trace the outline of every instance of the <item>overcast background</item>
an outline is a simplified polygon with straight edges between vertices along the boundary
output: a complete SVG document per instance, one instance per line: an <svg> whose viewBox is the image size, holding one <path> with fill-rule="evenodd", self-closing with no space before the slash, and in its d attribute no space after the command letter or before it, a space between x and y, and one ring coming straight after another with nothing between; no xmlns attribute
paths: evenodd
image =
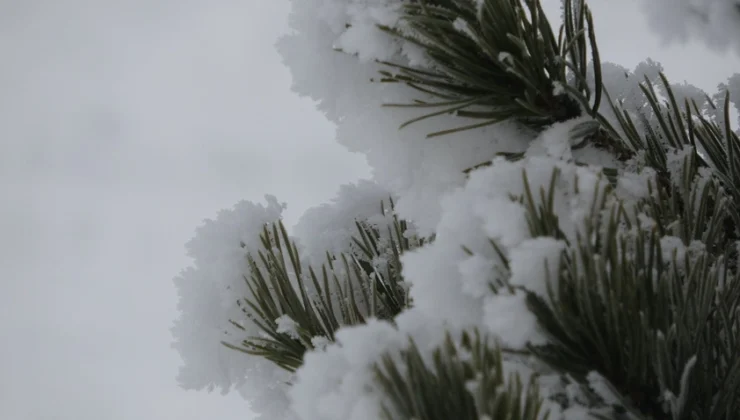
<svg viewBox="0 0 740 420"><path fill-rule="evenodd" d="M368 174L363 157L349 154L333 142L333 129L307 101L290 94L290 79L272 45L277 36L286 30L287 1L281 0L0 0L0 419L7 420L249 419L245 402L236 396L181 391L174 380L180 359L170 348L169 326L176 315L176 296L171 278L189 264L183 246L201 220L243 199L260 200L265 192L289 203L287 222L292 225L306 208L328 200L339 185ZM686 80L709 90L740 67L737 57L723 57L699 45L663 47L649 33L633 1L592 0L603 58L631 67L649 55L664 64L672 81ZM557 0L545 0L549 10L557 10Z"/></svg>

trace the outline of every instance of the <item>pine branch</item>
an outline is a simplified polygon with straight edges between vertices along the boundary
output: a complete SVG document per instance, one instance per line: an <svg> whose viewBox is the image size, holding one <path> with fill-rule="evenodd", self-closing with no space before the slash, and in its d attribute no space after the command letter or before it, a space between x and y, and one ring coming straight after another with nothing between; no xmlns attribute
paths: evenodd
<svg viewBox="0 0 740 420"><path fill-rule="evenodd" d="M590 11L581 1L566 0L566 21L556 37L539 2L535 0L485 0L480 7L470 0L424 0L405 4L402 21L397 27L380 28L398 39L421 46L432 63L430 69L414 68L390 62L382 62L395 71L381 71L381 82L403 83L425 94L431 95L442 101L430 103L419 101L412 104L386 104L392 106L427 108L435 107L441 110L425 114L404 124L409 124L439 115L453 113L462 117L484 120L478 123L428 135L435 136L487 125L512 119L538 129L559 121L564 121L581 115L581 107L591 114L597 113L601 100L600 70L597 65L594 74L598 84L593 93L588 86L588 57L600 63ZM571 75L575 82L568 82Z"/></svg>
<svg viewBox="0 0 740 420"><path fill-rule="evenodd" d="M254 356L263 357L292 372L301 366L304 353L315 347L314 339L320 337L330 342L334 341L334 334L341 326L363 324L368 316L391 320L410 304L403 281L400 258L403 253L424 244L425 240L407 236L408 223L394 215L386 240L378 229L365 222L357 222L358 236L351 239L360 251L358 255L342 254L337 257L327 254L327 261L318 272L311 267L304 267L300 260L297 247L290 239L282 222L264 228L260 237L262 248L255 257L247 256L251 274L245 279L252 298L237 301L246 317L262 331L265 337L248 337L238 345L222 342L226 347ZM246 330L239 322L230 321L237 329ZM383 267L375 266L379 259L387 259ZM286 331L284 323L292 324L292 330ZM381 202L381 215L387 212ZM391 199L390 212L395 207Z"/></svg>
<svg viewBox="0 0 740 420"><path fill-rule="evenodd" d="M555 284L549 281L549 303L540 296L528 292L528 305L554 342L549 346L529 346L534 354L552 366L585 382L590 371L597 371L628 399L628 403L650 418L671 420L702 418L731 419L740 407L740 356L737 352L740 327L740 277L729 269L727 255L717 255L700 248L687 250L680 256L675 252L666 260L660 233L671 216L670 205L657 198L648 199L630 215L622 204L607 192L604 198L596 201L584 230L562 256ZM557 227L557 217L548 200L555 181L541 192L542 204L537 206L529 189L519 200L525 205L532 235L562 237ZM711 212L697 210L673 215L679 217L691 217L690 222L715 228L722 209ZM716 183L693 183L688 195L695 197L707 197L718 192ZM656 227L642 226L638 214L639 209L652 209L664 216ZM721 242L721 232L711 228L704 233L707 242Z"/></svg>
<svg viewBox="0 0 740 420"><path fill-rule="evenodd" d="M658 90L648 79L639 86L648 103L644 110L628 110L613 101L602 85L600 61L590 12L581 0L564 0L564 21L556 37L537 0L451 0L417 0L404 3L401 25L380 28L400 40L422 46L432 65L427 69L386 62L381 81L406 85L435 100L385 106L419 108L428 112L401 126L450 113L476 122L428 135L436 136L513 120L537 133L550 125L587 114L594 120L575 127L570 136L580 141L573 149L591 145L609 152L622 162L644 156L645 164L656 171L655 182L649 184L650 196L635 204L622 202L610 186L599 183L588 220L574 238L565 236L555 208L555 188L562 174L555 169L550 184L534 190L523 171L524 194L512 198L524 207L531 237L549 236L567 244L545 297L526 290L528 306L552 341L547 345L529 345L529 353L588 388L590 374L599 373L623 401L611 408L615 420L621 412L652 420L734 419L740 411L740 279L736 243L740 235L740 138L730 127L728 93L724 102L723 127L703 115L695 102L679 103L664 75ZM333 342L335 332L344 325L361 324L371 315L390 320L411 304L403 282L401 254L426 242L406 237L407 223L395 217L387 232L360 220L352 243L357 252L328 257L319 271L304 266L282 223L263 230L261 251L249 257L250 276L245 278L252 297L243 302L245 315L264 333L262 337L249 337L239 345L222 343L229 348L265 358L290 371L296 371L318 336ZM489 418L532 419L545 417L536 379L524 386L519 377L504 375L502 350L476 332L455 342L449 335L427 364L413 341L401 354L386 354L375 368L377 383L386 394L385 416L389 419L482 419ZM489 241L506 268L491 287L494 293L509 293L517 289L505 280L510 273L505 251L493 240ZM599 110L603 101L608 101L616 120L607 119ZM615 185L620 172L613 168L603 173ZM523 153L503 153L512 162L524 158ZM481 163L465 173L491 163ZM678 242L670 253L670 241Z"/></svg>
<svg viewBox="0 0 740 420"><path fill-rule="evenodd" d="M238 346L228 343L222 343L232 349L240 350L248 354L263 357L290 371L297 369L302 363L303 355L307 349L313 348L313 337L322 337L331 340L335 331L341 324L356 323L358 317L351 311L342 312L339 317L329 306L332 298L330 288L320 289L313 270L309 270L311 279L318 293L315 300L311 299L309 291L304 281L303 268L299 258L296 245L291 242L282 222L273 225L271 230L266 225L261 235L262 248L254 259L251 255L247 256L251 275L245 279L252 298L245 300L243 311L250 320L262 330L266 337L249 337ZM296 324L295 332L283 332L277 319L286 316ZM328 286L330 275L324 269L324 284ZM354 296L346 296L351 306L356 307ZM351 283L355 279L348 278L346 283Z"/></svg>
<svg viewBox="0 0 740 420"><path fill-rule="evenodd" d="M666 190L670 190L673 183L668 166L668 153L672 150L694 149L687 155L693 162L684 173L690 180L703 168L709 168L713 177L719 180L721 187L728 191L735 206L728 206L710 201L707 205L711 208L718 206L724 206L723 227L728 236L728 241L740 239L740 211L740 146L740 137L730 129L729 109L729 91L725 92L724 120L725 126L721 127L704 116L695 102L686 100L681 108L677 102L670 84L662 72L659 77L668 100L661 99L648 79L639 86L648 100L652 121L643 113L638 115L640 123L636 124L630 112L623 109L609 100L615 115L624 140L635 152L644 151L646 164L657 171L659 184ZM668 196L678 208L688 205L682 196L674 196L669 192ZM602 117L600 122L608 127L611 136L616 137L621 134ZM688 191L688 187L684 184L683 191Z"/></svg>
<svg viewBox="0 0 740 420"><path fill-rule="evenodd" d="M430 241L429 239L413 237L408 237L408 222L399 219L395 212L395 205L393 199L389 198L390 207L388 210L392 216L393 222L388 228L385 236L375 227L365 222L356 222L358 235L352 239L354 244L359 249L358 262L369 277L374 279L377 291L382 297L387 309L394 313L398 313L405 308L410 307L411 303L405 290L406 285L402 281L402 265L400 257L405 252L422 246ZM387 212L384 203L381 203L381 214L386 216ZM378 242L382 237L386 242L382 247L378 247Z"/></svg>
<svg viewBox="0 0 740 420"><path fill-rule="evenodd" d="M526 420L547 419L549 414L542 411L543 402L539 395L536 378L532 378L526 386L517 374L508 375L504 372L502 351L487 338L474 331L473 335L464 332L458 345L448 333L443 345L433 352L432 365L429 367L412 339L407 350L401 352L400 358L392 354L386 354L375 368L377 383L389 398L383 408L386 420L446 420L453 419L470 420L497 419Z"/></svg>

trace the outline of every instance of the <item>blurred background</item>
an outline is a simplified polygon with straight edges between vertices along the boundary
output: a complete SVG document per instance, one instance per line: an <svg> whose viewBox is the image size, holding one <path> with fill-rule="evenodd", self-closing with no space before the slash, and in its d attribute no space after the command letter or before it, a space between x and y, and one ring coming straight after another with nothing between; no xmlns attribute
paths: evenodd
<svg viewBox="0 0 740 420"><path fill-rule="evenodd" d="M175 379L180 358L170 347L169 327L176 316L177 297L171 279L190 263L183 248L200 222L242 199L261 201L266 192L288 202L287 223L292 226L307 208L330 200L339 185L370 174L363 157L348 153L333 141L333 128L313 107L312 102L290 93L290 77L272 43L287 30L288 0L0 0L0 418L7 420L250 419L247 404L237 396L180 390ZM740 67L740 60L694 44L663 46L650 33L635 1L592 0L602 58L631 68L648 56L663 63L672 82L684 80L710 90ZM543 0L552 18L558 19L558 0Z"/></svg>

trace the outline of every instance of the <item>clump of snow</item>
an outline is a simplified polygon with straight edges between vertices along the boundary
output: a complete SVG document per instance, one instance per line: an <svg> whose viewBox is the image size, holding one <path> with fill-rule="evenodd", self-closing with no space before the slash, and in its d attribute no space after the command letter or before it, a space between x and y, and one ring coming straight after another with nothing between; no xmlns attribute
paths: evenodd
<svg viewBox="0 0 740 420"><path fill-rule="evenodd" d="M381 412L382 404L388 403L386 394L378 385L373 368L386 355L391 355L396 362L400 361L400 352L408 348L410 336L428 366L432 363L431 352L443 343L450 328L435 322L431 322L418 312L411 310L398 315L395 328L389 323L371 319L367 324L345 328L338 333L336 342L327 346L325 350L310 352L306 355L304 365L297 371L297 378L289 392L294 410L303 420L374 420L382 417ZM514 373L519 373L526 385L531 378L532 370L520 364L504 361L504 376ZM457 337L460 331L452 328L451 337ZM403 371L403 363L397 363L398 367Z"/></svg>
<svg viewBox="0 0 740 420"><path fill-rule="evenodd" d="M412 67L428 68L431 66L431 62L425 51L423 47L415 43L410 42L406 42L401 45L401 53L408 61L408 65Z"/></svg>
<svg viewBox="0 0 740 420"><path fill-rule="evenodd" d="M685 193L683 186L684 186L684 179L686 175L684 170L685 166L684 164L689 157L694 153L694 148L685 145L682 149L672 149L666 152L666 163L672 182L680 191Z"/></svg>
<svg viewBox="0 0 740 420"><path fill-rule="evenodd" d="M248 294L242 276L248 272L244 253L256 250L262 225L279 219L283 206L270 196L266 207L244 202L201 228L189 248L195 264L177 279L182 314L173 331L185 363L179 379L188 388L219 387L226 391L234 384L264 418L280 420L300 413L301 420L367 420L379 418L384 395L377 387L372 367L384 354L397 355L413 339L426 360L443 341L447 330L456 338L461 331L478 328L512 349L546 342L533 314L527 309L523 288L546 299L547 278L557 283L557 270L563 250L581 234L595 204L603 199L608 183L600 168L608 167L620 170L611 200L624 199L627 207L648 196L656 172L644 167L644 154L623 165L607 152L588 145L573 148L582 139L573 130L589 122L588 116L555 124L537 135L509 122L428 139L429 133L478 122L453 115L443 115L398 129L401 124L429 110L381 106L388 103L433 102L437 99L398 83L375 83L380 69L396 71L375 62L383 59L403 65L429 67L429 59L417 44L388 37L377 25L399 28L399 0L303 0L294 2L289 24L296 31L279 42L279 49L293 75L293 90L317 101L317 106L337 127L337 140L352 152L363 153L372 169L372 180L342 187L333 202L308 210L294 229L303 259L314 266L325 262L325 255L351 251L356 220L369 223L384 233L392 220L390 211L382 215L380 203L394 197L397 215L414 223L408 234L436 237L432 243L402 255L404 284L415 305L396 317L394 325L371 318L366 325L340 329L333 344L325 337L312 337L313 350L306 353L303 365L293 377L260 357L249 357L225 348L219 342L243 339L229 328L228 320L246 317L237 301ZM658 82L661 65L648 60L630 71L616 65L603 65L603 81L612 98L633 115L643 114L648 124L656 124L637 82ZM558 219L563 238L533 236L526 215L526 202L519 201L529 188L535 208L545 206L547 193L552 193L552 212ZM701 249L693 242L687 250L679 238L667 236L660 240L666 256ZM276 320L279 331L297 337L297 324L284 315ZM689 85L676 87L678 99L700 100L700 93ZM569 419L586 419L585 408L552 409ZM688 148L670 156L671 171L680 179L678 163ZM496 155L500 152L525 152L525 158L514 163ZM520 364L506 360L506 372L527 372ZM471 28L458 19L454 27L467 34ZM740 77L728 85L740 97ZM245 321L248 334L259 335L259 329ZM466 170L484 162L491 165L466 174ZM601 109L614 124L614 116L605 104ZM381 256L372 262L381 267L388 262ZM641 212L644 227L654 222ZM575 387L565 387L565 393L574 398ZM511 57L502 51L498 58L506 63ZM711 182L705 173L694 182ZM564 86L554 85L555 92L565 92ZM635 118L638 130L646 128Z"/></svg>
<svg viewBox="0 0 740 420"><path fill-rule="evenodd" d="M537 345L547 343L547 339L539 329L538 321L532 312L526 307L526 293L518 291L511 295L502 294L489 296L484 302L484 325L488 331L499 337L503 346L512 349L524 349L528 343Z"/></svg>
<svg viewBox="0 0 740 420"><path fill-rule="evenodd" d="M477 255L473 255L463 260L457 265L461 276L462 286L464 292L474 297L481 297L489 293L491 284L493 284L495 280L494 274L496 267L490 259Z"/></svg>
<svg viewBox="0 0 740 420"><path fill-rule="evenodd" d="M360 420L381 418L382 393L375 388L372 366L385 352L403 349L406 344L405 336L388 323L372 319L365 325L345 328L337 333L336 343L328 345L323 351L314 351L306 354L303 366L297 372L297 379L289 391L295 412L300 413L302 419L341 420Z"/></svg>
<svg viewBox="0 0 740 420"><path fill-rule="evenodd" d="M349 28L337 41L335 46L345 52L358 55L360 62L367 62L375 60L390 60L393 56L393 52L396 42L390 35L384 32L380 32L376 26L371 24L356 24Z"/></svg>
<svg viewBox="0 0 740 420"><path fill-rule="evenodd" d="M506 347L520 348L529 343L545 343L545 338L539 330L535 317L526 307L523 292L496 294L489 286L498 280L506 280L508 275L500 256L491 245L490 240L495 240L512 260L511 284L525 285L537 292L545 291L544 268L555 269L564 244L551 238L531 238L521 205L511 199L511 195L522 195L525 191L523 171L527 171L530 187L537 192L540 187L549 186L555 168L563 173L562 182L556 182L556 211L573 226L570 232L574 232L581 221L573 216L575 207L592 205L593 188L600 180L589 168L577 168L558 159L538 157L516 162L495 158L491 167L474 171L467 183L446 195L442 201L442 216L435 230L438 234L431 244L403 256L405 278L411 285L410 292L415 305L396 318L397 330L387 324L372 320L368 325L342 329L337 336L337 343L329 345L322 351L309 352L290 392L294 409L304 420L355 419L374 418L384 395L375 388L371 367L384 354L395 354L406 346L406 336L412 337L426 358L430 357L431 351L442 342L446 330L456 334L464 329L477 328L494 334ZM541 266L536 273L526 266L524 257L529 253ZM575 179L582 179L584 197L579 197ZM529 274L539 277L528 278Z"/></svg>
<svg viewBox="0 0 740 420"><path fill-rule="evenodd" d="M528 138L516 125L507 123L478 130L469 130L452 135L427 138L427 134L471 123L472 121L452 115L446 115L422 121L399 130L399 125L429 111L425 109L382 107L387 103L411 103L416 99L434 102L438 100L406 86L393 83L370 83L378 78L380 69L394 70L374 62L361 62L354 56L332 50L338 36L333 25L328 26L310 5L311 1L294 4L291 22L297 32L281 40L278 47L293 75L293 89L300 94L312 97L331 121L337 123L337 140L351 151L365 154L377 184L399 198L396 204L400 216L414 221L421 236L431 235L441 215L440 198L447 192L461 185L465 180L465 170L493 158L500 151L524 151ZM425 58L418 48L403 44L394 51L394 61L405 66L410 61L423 62ZM353 18L345 12L345 24L354 25ZM361 1L346 1L347 5L336 7L348 7Z"/></svg>
<svg viewBox="0 0 740 420"><path fill-rule="evenodd" d="M587 162L592 165L597 167L617 169L624 167L624 163L620 162L612 153L605 149L598 148L592 144L588 143L586 145L571 152L575 161L580 162Z"/></svg>
<svg viewBox="0 0 740 420"><path fill-rule="evenodd" d="M294 339L299 339L298 324L292 319L287 315L283 315L275 320L277 327L276 332L283 334L285 334Z"/></svg>
<svg viewBox="0 0 740 420"><path fill-rule="evenodd" d="M463 243L444 242L442 237L438 236L433 244L413 252L405 253L402 259L405 279L411 286L409 293L414 302L414 308L410 311L419 312L431 321L438 322L442 320L447 321L452 328L462 328L472 326L478 323L483 316L480 298L475 298L467 293L460 287L458 262L467 257L461 247ZM468 286L468 290L475 291L472 287Z"/></svg>
<svg viewBox="0 0 740 420"><path fill-rule="evenodd" d="M547 284L543 279L549 279L554 285L558 275L561 256L565 249L565 242L551 237L539 237L523 241L519 246L513 249L510 254L511 279L509 284L520 286L542 297L547 297Z"/></svg>
<svg viewBox="0 0 740 420"><path fill-rule="evenodd" d="M398 51L400 43L387 33L379 29L379 25L386 27L395 27L401 15L400 10L401 6L400 2L384 1L374 1L370 2L351 2L346 6L348 27L336 40L335 46L349 53L356 54L361 62L368 62L374 60L390 60Z"/></svg>
<svg viewBox="0 0 740 420"><path fill-rule="evenodd" d="M507 248L516 246L528 236L527 230L528 230L524 208L521 204L505 198L493 198L489 200L482 200L474 205L474 210L477 215L497 215L497 218L487 218L483 220L482 228L486 235L497 243ZM468 185L471 189L477 185L472 183ZM499 220L506 220L508 223L500 223Z"/></svg>
<svg viewBox="0 0 740 420"><path fill-rule="evenodd" d="M538 137L533 141L527 151L527 155L532 156L540 156L544 155L561 159L568 160L573 158L573 154L571 148L572 142L582 140L581 138L577 138L572 135L573 130L583 123L592 121L592 118L588 116L583 116L563 122L556 123L540 133Z"/></svg>
<svg viewBox="0 0 740 420"><path fill-rule="evenodd" d="M372 220L380 229L381 234L385 234L390 221L381 214L381 204L389 212L391 194L388 190L371 181L362 180L355 184L348 184L341 186L339 192L331 202L310 209L305 212L293 230L298 242L302 248L301 256L310 265L317 267L326 262L326 252L337 255L350 249L352 238L358 234L356 221L365 221Z"/></svg>
<svg viewBox="0 0 740 420"><path fill-rule="evenodd" d="M621 175L617 182L616 193L619 198L624 200L628 203L633 203L639 200L650 196L650 192L649 185L656 186L655 178L656 174L652 168L647 167L638 173L632 172L626 172Z"/></svg>
<svg viewBox="0 0 740 420"><path fill-rule="evenodd" d="M513 314L511 306L518 302L520 310L515 314L523 320L531 317L521 298L495 294L488 286L495 285L497 280L523 286L543 296L547 286L544 273L547 267L553 281L557 278L555 273L564 244L552 238L531 238L523 206L510 198L525 194L523 174L526 170L529 187L536 192L535 205L542 204L539 194L540 188L549 188L554 171L560 172L554 193L554 210L561 219L564 233L572 239L580 228L593 202L595 186L603 181L588 168L569 165L558 159L537 157L513 163L497 157L490 167L473 172L467 184L443 199L443 214L434 243L403 257L406 280L412 284L410 293L414 301L413 311L420 311L428 318L442 321L454 327L477 326L486 327L503 341L519 345L528 340L542 341L534 322L502 323L496 320L498 311ZM492 239L511 262L511 279L506 278L507 272L499 255L491 244ZM509 325L508 329L500 329L504 325Z"/></svg>
<svg viewBox="0 0 740 420"><path fill-rule="evenodd" d="M244 320L241 301L250 295L242 276L249 273L246 254L260 249L259 236L264 225L279 220L285 206L272 196L266 196L266 205L242 201L232 209L219 212L215 220L207 220L196 231L195 237L187 244L188 255L193 259L193 265L183 271L174 280L179 296L178 309L181 314L171 329L175 340L173 346L184 360L177 379L180 385L187 389L220 388L224 394L234 387L244 394L249 395L248 399L259 407L259 401L276 401L285 400L285 384L289 379L289 374L265 359L247 357L222 345L222 341L238 343L247 336L257 336L261 332L257 326L248 321L241 324L247 331L241 331L230 325L229 320ZM267 406L263 413L267 418L288 418L285 406L271 409Z"/></svg>
<svg viewBox="0 0 740 420"><path fill-rule="evenodd" d="M673 236L665 236L661 238L660 243L663 261L669 262L673 261L674 257L678 264L682 264L687 252L687 247L680 238Z"/></svg>
<svg viewBox="0 0 740 420"><path fill-rule="evenodd" d="M321 336L316 336L311 339L311 342L314 348L318 350L323 350L331 343L329 339L325 337Z"/></svg>

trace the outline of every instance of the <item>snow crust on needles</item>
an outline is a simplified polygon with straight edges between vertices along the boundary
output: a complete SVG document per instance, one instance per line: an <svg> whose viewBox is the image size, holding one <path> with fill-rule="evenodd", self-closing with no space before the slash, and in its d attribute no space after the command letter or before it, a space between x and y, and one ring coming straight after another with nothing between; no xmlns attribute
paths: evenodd
<svg viewBox="0 0 740 420"><path fill-rule="evenodd" d="M195 237L186 245L188 254L193 260L193 265L180 273L174 281L179 293L178 311L182 314L171 330L176 341L173 345L183 359L177 381L187 389L220 389L224 393L235 387L251 402L252 408L268 418L289 419L284 406L288 404L286 390L290 375L263 358L250 357L221 345L222 341L237 343L242 339L242 335L231 335L235 328L229 325L229 320L243 320L245 316L236 300L250 296L243 276L249 272L245 252L256 252L259 248L259 236L265 223L270 223L279 219L285 206L273 196L265 196L266 205L242 201L230 209L220 211L214 220L207 220L197 229ZM253 324L246 322L241 324L246 330L246 336L260 336L260 330Z"/></svg>
<svg viewBox="0 0 740 420"><path fill-rule="evenodd" d="M530 150L525 161L515 164L497 160L494 167L474 172L467 183L463 170L493 159L498 151L526 151L533 137L508 124L434 138L425 138L428 133L464 124L461 118L441 116L398 131L399 124L418 115L418 111L380 106L385 102L407 103L419 98L419 93L401 85L372 83L380 68L372 59L424 63L424 58L411 43L392 41L374 27L375 22L390 25L397 16L397 0L304 0L292 3L291 25L297 33L282 40L278 46L293 74L295 90L318 101L318 106L337 126L337 139L351 151L365 153L373 170L373 181L343 188L336 201L307 212L295 230L304 253L312 263L323 257L325 251L342 251L354 229L354 217L378 216L380 200L393 195L399 215L414 222L420 235L438 234L434 244L404 257L405 272L416 307L397 318L397 330L378 321L339 332L338 343L308 354L294 381L288 375L261 358L249 357L221 346L220 340L230 341L228 319L244 319L235 300L248 295L241 276L246 273L245 251L254 251L262 225L279 219L282 206L269 197L267 206L243 203L200 228L190 246L195 265L176 280L181 293L181 317L174 329L178 348L185 362L179 381L187 388L219 387L226 392L234 384L264 419L280 419L292 416L285 393L289 391L293 406L305 420L378 418L371 413L382 394L367 391L373 387L369 368L383 352L402 348L410 335L424 353L442 342L445 329L456 335L463 329L476 326L497 333L510 346L521 346L526 340L542 341L532 316L524 308L521 295L495 296L484 286L502 265L487 239L494 238L518 262L516 249L538 252L527 269L541 269L563 245L555 241L530 239L520 206L508 200L508 194L522 192L521 170L527 168L533 188L548 184L554 167L562 167L568 177L578 172L585 182L596 182L591 170L572 167L546 154L555 151L570 156L567 133L572 121L539 138L544 147ZM573 210L580 197L570 197L573 185L563 184L557 203L564 219L584 213ZM534 274L518 263L513 268L523 285ZM248 335L260 335L254 325L246 325ZM334 51L332 46L356 53L359 57ZM463 244L475 253L471 257L462 251ZM513 330L504 319L517 320ZM284 383L295 383L289 390Z"/></svg>
<svg viewBox="0 0 740 420"><path fill-rule="evenodd" d="M431 244L403 256L405 280L412 284L410 291L414 306L396 318L397 328L375 320L366 325L340 330L337 342L328 346L324 352L309 352L289 393L295 411L303 420L377 419L377 411L383 401L383 393L376 389L371 368L384 352L396 352L407 345L407 337L412 337L425 356L429 357L433 348L443 342L446 330L457 336L462 330L473 328L496 335L503 345L513 349L521 349L528 343L541 344L546 342L533 315L526 307L523 293L494 293L486 286L507 273L505 266L488 241L494 239L511 261L510 283L546 296L545 278L555 279L554 270L565 243L551 238L532 238L524 216L524 207L510 200L510 194L523 194L525 187L522 172L526 171L530 188L535 191L550 184L554 171L560 171L560 181L555 183L554 206L568 238L574 240L594 199L599 198L593 192L606 181L591 168L579 167L549 156L537 156L513 163L501 158L494 160L493 166L473 172L469 182L445 195L442 200L441 220L436 227L437 237ZM530 372L524 366L506 361L505 371L523 373L526 380ZM579 409L574 408L567 418L577 418ZM536 205L542 204L536 196Z"/></svg>
<svg viewBox="0 0 740 420"><path fill-rule="evenodd" d="M388 37L376 28L368 26L368 21L384 24L391 22L389 15L397 14L398 0L309 0L294 2L290 22L296 33L281 40L277 46L293 75L293 89L300 94L311 97L330 120L337 124L337 141L351 151L365 154L372 170L373 180L398 197L397 208L401 216L414 221L421 235L431 234L440 216L440 195L462 184L465 178L463 170L491 159L499 151L523 151L522 133L510 125L465 132L452 136L426 138L426 134L466 124L466 120L452 116L442 116L423 121L399 131L398 127L407 120L419 116L422 111L413 109L382 107L383 103L409 103L415 99L423 99L416 90L393 83L370 83L379 77L379 69L389 70L371 59L424 62L416 45L405 41L388 42ZM347 37L344 31L347 24L351 25L348 31L358 28L368 32L361 37ZM345 51L353 51L363 58L335 51L331 47L340 47Z"/></svg>
<svg viewBox="0 0 740 420"><path fill-rule="evenodd" d="M508 123L427 139L428 133L466 124L465 119L443 115L397 130L400 124L420 114L420 110L382 107L383 103L406 103L426 97L400 84L371 83L382 67L374 60L389 60L421 67L428 64L423 52L413 43L395 40L376 28L377 23L391 27L398 23L399 0L294 0L289 22L295 33L279 41L278 47L292 73L295 92L313 98L329 120L337 124L337 140L350 151L364 153L373 171L373 180L342 188L335 201L308 211L294 229L305 261L320 265L327 251L335 253L348 250L356 217L380 225L389 222L388 215L380 214L380 201L393 196L399 217L413 221L420 236L436 233L436 241L403 257L405 275L415 306L397 317L395 326L372 319L366 325L340 329L333 344L318 336L313 339L319 349L308 353L295 378L260 357L250 357L222 346L221 341L237 342L245 336L260 336L257 327L245 322L246 334L230 335L229 319L245 319L237 300L248 296L242 275L248 274L245 253L256 251L262 225L278 220L284 206L268 195L265 204L241 203L201 227L187 248L195 263L175 280L180 292L180 318L173 329L177 348L185 361L178 380L187 388L220 388L225 392L235 386L262 419L279 420L299 417L303 420L376 420L383 396L374 383L371 368L383 353L403 349L411 336L426 358L434 347L443 342L445 330L455 335L472 326L497 335L503 344L513 348L545 341L520 293L494 295L488 286L506 276L510 282L545 296L546 269L554 279L555 262L565 243L551 238L531 238L522 206L508 197L524 192L524 169L533 192L549 185L554 170L561 172L555 187L554 205L566 237L573 239L590 209L596 187L607 181L598 176L599 166L619 167L612 157L590 147L572 151L568 133L583 119L557 124L537 137ZM644 76L656 81L660 66L649 61L638 66L633 73L615 65L604 66L604 81L613 97L634 109L646 103L635 83ZM626 173L618 180L617 194L633 201L647 194L646 181L651 172ZM514 163L494 157L499 152L526 152L524 160ZM511 263L509 273L489 241L494 239ZM529 376L526 367L507 362L504 370ZM680 90L682 97L701 98L697 89L687 85ZM463 170L493 160L493 166L474 171L467 180ZM579 420L585 411L573 405L566 418ZM276 320L288 334L294 331L290 318ZM682 248L671 239L664 240L678 252ZM577 167L572 159L592 165ZM544 390L555 392L555 385Z"/></svg>

